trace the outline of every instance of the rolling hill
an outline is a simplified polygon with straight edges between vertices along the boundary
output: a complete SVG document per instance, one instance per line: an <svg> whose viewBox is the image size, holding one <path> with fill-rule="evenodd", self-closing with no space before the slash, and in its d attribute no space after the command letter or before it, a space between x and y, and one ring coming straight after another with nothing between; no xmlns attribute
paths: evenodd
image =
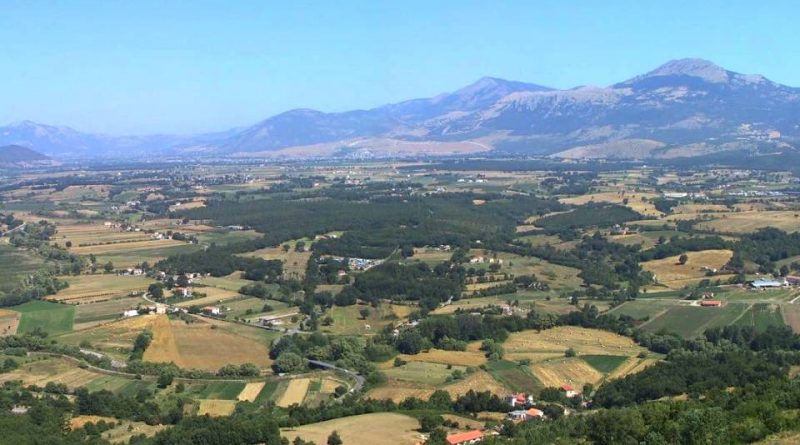
<svg viewBox="0 0 800 445"><path fill-rule="evenodd" d="M16 166L37 165L49 164L53 161L48 157L26 147L14 145L9 145L0 147L0 167Z"/></svg>

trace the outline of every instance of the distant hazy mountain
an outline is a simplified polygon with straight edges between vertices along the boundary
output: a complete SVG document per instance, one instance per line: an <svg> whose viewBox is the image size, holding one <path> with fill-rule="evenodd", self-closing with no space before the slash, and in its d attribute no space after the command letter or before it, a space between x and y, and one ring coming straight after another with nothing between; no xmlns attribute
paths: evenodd
<svg viewBox="0 0 800 445"><path fill-rule="evenodd" d="M487 77L456 91L430 98L412 100L365 110L331 113L300 109L279 114L247 128L221 133L187 137L169 136L113 137L85 134L66 128L51 127L27 122L0 129L0 143L13 143L35 148L52 155L121 155L149 151L290 157L322 155L383 156L397 154L392 147L402 147L403 154L418 153L432 154L488 150L569 157L604 157L637 158L697 156L732 150L791 150L800 140L800 90L775 83L761 76L734 73L702 59L673 60L647 73L607 87L581 87L563 90Z"/></svg>
<svg viewBox="0 0 800 445"><path fill-rule="evenodd" d="M433 98L417 99L384 106L369 110L360 110L337 113L326 113L305 109L292 110L267 119L217 145L225 152L240 152L265 151L295 146L301 146L359 138L402 135L411 136L427 119L446 118L452 113L456 115L478 111L490 106L511 93L526 91L531 92L552 90L542 86L487 77L452 93L439 95Z"/></svg>
<svg viewBox="0 0 800 445"><path fill-rule="evenodd" d="M52 161L50 158L35 151L25 147L14 145L0 146L0 167L36 165L48 164Z"/></svg>
<svg viewBox="0 0 800 445"><path fill-rule="evenodd" d="M144 154L173 153L180 147L206 147L209 143L226 139L242 130L235 129L224 132L189 136L161 135L129 136L113 136L80 132L68 127L47 125L29 121L22 121L0 128L0 144L10 144L28 147L54 157L66 158L109 157L127 158Z"/></svg>

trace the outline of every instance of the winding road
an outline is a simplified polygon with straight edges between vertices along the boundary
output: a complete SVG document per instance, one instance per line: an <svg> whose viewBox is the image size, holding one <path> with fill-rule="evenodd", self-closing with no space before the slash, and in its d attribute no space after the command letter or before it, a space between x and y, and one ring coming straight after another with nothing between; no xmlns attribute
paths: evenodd
<svg viewBox="0 0 800 445"><path fill-rule="evenodd" d="M356 384L351 388L349 392L354 392L361 391L366 381L364 377L357 373L353 371L338 367L333 364L316 360L308 360L309 365L315 366L323 368L342 372L352 377L356 380Z"/></svg>

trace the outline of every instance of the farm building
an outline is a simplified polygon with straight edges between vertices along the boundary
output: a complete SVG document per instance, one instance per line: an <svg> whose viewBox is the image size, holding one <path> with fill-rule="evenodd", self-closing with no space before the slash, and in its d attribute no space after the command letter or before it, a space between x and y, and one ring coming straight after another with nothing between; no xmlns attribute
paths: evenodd
<svg viewBox="0 0 800 445"><path fill-rule="evenodd" d="M508 413L508 419L515 421L525 421L537 419L542 419L544 416L544 412L535 408L531 408L527 410L515 410Z"/></svg>
<svg viewBox="0 0 800 445"><path fill-rule="evenodd" d="M800 285L800 276L787 276L785 279L788 284L793 286Z"/></svg>
<svg viewBox="0 0 800 445"><path fill-rule="evenodd" d="M130 309L132 310L127 310L123 311L123 317L126 318L134 317L139 315L139 314L138 310L134 309Z"/></svg>
<svg viewBox="0 0 800 445"><path fill-rule="evenodd" d="M538 419L542 419L544 416L544 412L541 410L535 408L531 408L526 411L527 416L527 420Z"/></svg>
<svg viewBox="0 0 800 445"><path fill-rule="evenodd" d="M207 306L202 308L202 312L212 315L218 315L222 312L221 311L219 307L211 306Z"/></svg>
<svg viewBox="0 0 800 445"><path fill-rule="evenodd" d="M530 397L523 393L519 393L517 394L513 394L506 397L507 401L512 408L519 406L523 406L527 403L530 403L534 400Z"/></svg>
<svg viewBox="0 0 800 445"><path fill-rule="evenodd" d="M192 290L188 288L184 287L175 287L173 291L174 295L181 297L190 297L192 294Z"/></svg>
<svg viewBox="0 0 800 445"><path fill-rule="evenodd" d="M449 445L459 445L474 444L479 442L483 439L484 435L480 430L475 430L466 432L448 435L446 439Z"/></svg>
<svg viewBox="0 0 800 445"><path fill-rule="evenodd" d="M705 300L700 303L701 306L706 307L721 307L723 303L719 300Z"/></svg>
<svg viewBox="0 0 800 445"><path fill-rule="evenodd" d="M507 414L510 420L517 421L522 421L527 420L527 411L525 410L514 410L516 411L512 411Z"/></svg>
<svg viewBox="0 0 800 445"><path fill-rule="evenodd" d="M574 389L571 385L564 385L560 388L565 392L566 397L569 398L577 396L580 393Z"/></svg>
<svg viewBox="0 0 800 445"><path fill-rule="evenodd" d="M787 284L786 280L768 280L763 279L759 280L755 280L750 283L750 286L756 289L776 288L785 286Z"/></svg>

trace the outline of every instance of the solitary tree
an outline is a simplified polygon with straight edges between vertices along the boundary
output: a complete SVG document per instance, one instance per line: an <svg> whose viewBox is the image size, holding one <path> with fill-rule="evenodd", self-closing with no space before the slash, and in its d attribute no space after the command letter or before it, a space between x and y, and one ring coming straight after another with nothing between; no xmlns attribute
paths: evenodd
<svg viewBox="0 0 800 445"><path fill-rule="evenodd" d="M154 299L159 300L163 299L164 295L163 289L164 285L161 283L154 283L149 285L148 290L149 295Z"/></svg>
<svg viewBox="0 0 800 445"><path fill-rule="evenodd" d="M104 268L105 272L109 273L113 271L114 270L114 266L112 262L110 261L104 265Z"/></svg>
<svg viewBox="0 0 800 445"><path fill-rule="evenodd" d="M679 263L680 265L684 265L686 264L688 260L688 256L686 254L682 254L679 258Z"/></svg>
<svg viewBox="0 0 800 445"><path fill-rule="evenodd" d="M370 309L367 307L363 307L359 310L360 316L361 314L362 319L366 319L370 314Z"/></svg>
<svg viewBox="0 0 800 445"><path fill-rule="evenodd" d="M327 441L327 445L341 445L344 443L343 442L339 435L337 431L333 431L328 437Z"/></svg>

